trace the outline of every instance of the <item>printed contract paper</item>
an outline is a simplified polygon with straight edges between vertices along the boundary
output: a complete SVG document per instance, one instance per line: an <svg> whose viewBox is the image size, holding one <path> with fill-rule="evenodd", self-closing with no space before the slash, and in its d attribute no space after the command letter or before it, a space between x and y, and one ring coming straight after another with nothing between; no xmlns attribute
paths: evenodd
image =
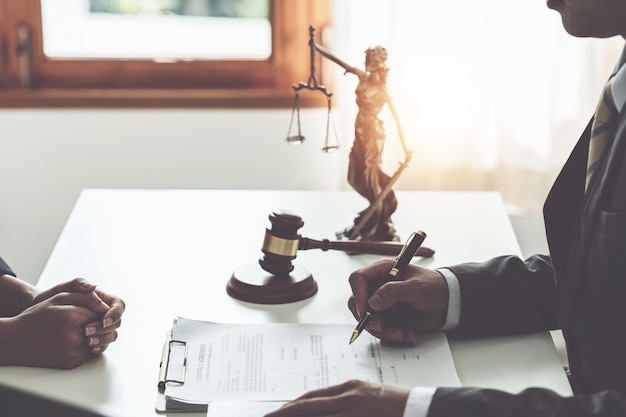
<svg viewBox="0 0 626 417"><path fill-rule="evenodd" d="M355 325L331 324L263 323L257 324L225 324L178 318L174 323L171 336L172 341L184 341L185 345L172 343L167 379L181 380L185 383L167 382L165 390L166 409L205 409L210 401L289 401L308 391L355 379L408 386L460 386L446 335L442 333L422 335L415 346L407 347L385 346L366 332L352 344L347 344ZM186 363L182 358L186 352Z"/></svg>

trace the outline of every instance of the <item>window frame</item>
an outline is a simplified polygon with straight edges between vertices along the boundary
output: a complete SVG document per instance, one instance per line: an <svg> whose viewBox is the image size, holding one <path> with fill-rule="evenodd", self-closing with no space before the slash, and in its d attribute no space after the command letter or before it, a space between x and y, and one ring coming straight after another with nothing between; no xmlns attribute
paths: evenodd
<svg viewBox="0 0 626 417"><path fill-rule="evenodd" d="M214 107L228 108L293 107L294 93L292 85L310 78L309 26L315 26L317 42L329 42L325 37L329 23L329 0L270 0L270 17L272 29L272 55L266 60L208 60L161 62L145 59L62 59L45 57L43 49L41 9L39 0L0 0L0 108L41 107ZM327 105L326 97L320 94L301 94L300 107L322 107ZM316 75L321 83L330 81L322 73L322 64L318 62ZM22 42L25 33L29 42Z"/></svg>

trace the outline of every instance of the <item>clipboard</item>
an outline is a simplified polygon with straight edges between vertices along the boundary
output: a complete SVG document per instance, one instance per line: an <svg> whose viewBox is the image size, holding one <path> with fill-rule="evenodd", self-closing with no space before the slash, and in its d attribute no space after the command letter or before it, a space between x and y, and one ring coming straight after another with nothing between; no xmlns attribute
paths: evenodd
<svg viewBox="0 0 626 417"><path fill-rule="evenodd" d="M157 398L155 408L158 412L173 411L167 405L165 394L165 389L168 383L179 384L184 384L187 371L187 360L188 354L187 341L172 339L172 332L171 330L166 333L162 351L161 360L159 366L159 375L157 387Z"/></svg>
<svg viewBox="0 0 626 417"><path fill-rule="evenodd" d="M417 385L437 387L441 385L461 386L445 333L421 334L417 346L386 346L373 336L360 339L358 343L349 344L347 338L355 328L352 324L280 323L218 323L177 317L166 338L162 351L157 388L156 410L163 412L207 412L213 403L249 402L251 407L257 402L282 402L291 400L313 389L322 388L356 378L411 387Z"/></svg>

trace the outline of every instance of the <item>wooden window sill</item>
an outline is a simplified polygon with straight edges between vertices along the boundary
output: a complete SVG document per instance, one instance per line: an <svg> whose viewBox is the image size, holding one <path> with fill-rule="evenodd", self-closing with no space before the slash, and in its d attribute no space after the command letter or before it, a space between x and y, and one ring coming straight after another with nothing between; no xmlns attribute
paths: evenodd
<svg viewBox="0 0 626 417"><path fill-rule="evenodd" d="M59 89L50 88L40 89L10 89L0 89L0 108L158 108L279 108L292 109L294 104L294 91L289 88L279 90L273 89L96 89L73 89L69 88ZM324 107L328 105L326 97L321 94L308 94L302 93L300 97L300 108Z"/></svg>

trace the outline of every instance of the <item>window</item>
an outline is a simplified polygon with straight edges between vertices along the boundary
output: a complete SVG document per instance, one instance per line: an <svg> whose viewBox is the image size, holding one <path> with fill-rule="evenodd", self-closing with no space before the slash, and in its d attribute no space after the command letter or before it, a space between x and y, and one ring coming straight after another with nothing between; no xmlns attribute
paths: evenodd
<svg viewBox="0 0 626 417"><path fill-rule="evenodd" d="M309 25L316 27L316 38L321 41L329 20L328 0L230 0L226 2L213 0L194 1L190 0L63 0L0 0L0 107L292 107L294 98L292 85L310 76ZM216 15L180 9L192 3L229 5L242 3L254 9L239 17L226 10ZM312 94L301 96L301 107L326 106L325 98ZM113 44L121 39L124 48ZM156 45L151 51L145 45ZM207 38L220 40L207 43ZM149 41L141 44L134 40ZM226 32L216 33L220 28Z"/></svg>
<svg viewBox="0 0 626 417"><path fill-rule="evenodd" d="M271 26L269 18L269 0L63 0L41 0L41 7L44 55L51 58L108 58L151 59L164 61L198 59L217 60L221 59L258 60L269 59L271 55Z"/></svg>

